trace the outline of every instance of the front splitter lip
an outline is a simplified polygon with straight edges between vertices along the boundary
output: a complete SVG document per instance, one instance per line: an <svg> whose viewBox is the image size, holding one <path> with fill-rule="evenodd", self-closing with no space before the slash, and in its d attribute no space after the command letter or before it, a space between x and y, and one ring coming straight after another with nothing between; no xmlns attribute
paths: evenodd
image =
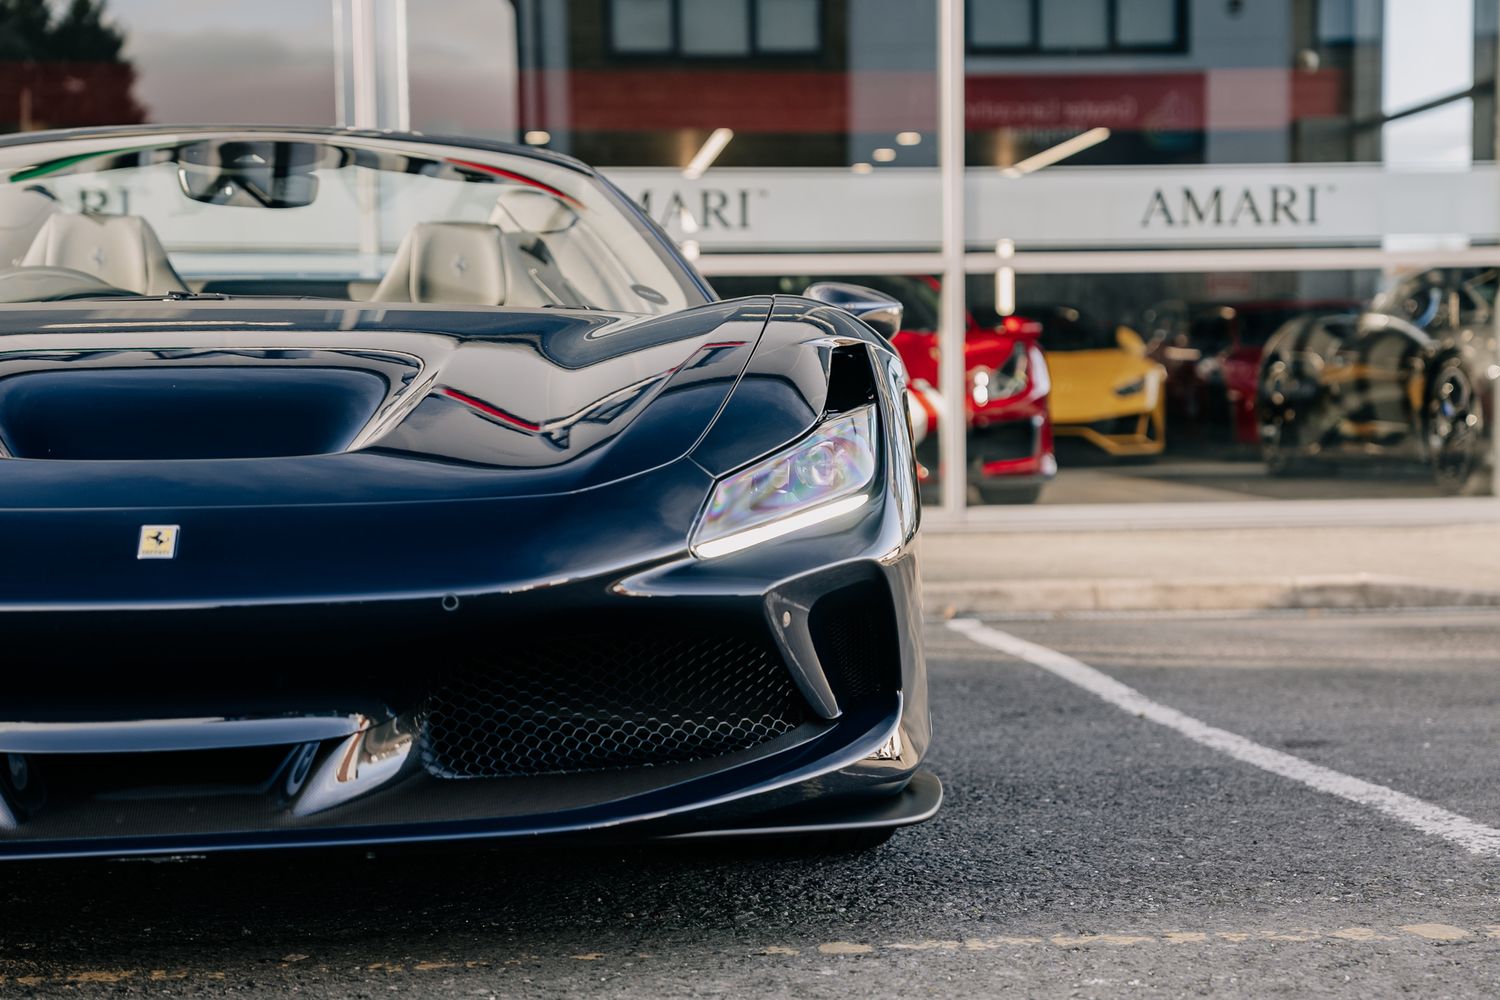
<svg viewBox="0 0 1500 1000"><path fill-rule="evenodd" d="M477 842L533 844L554 839L647 841L667 837L752 835L760 814L784 815L822 800L847 803L852 819L840 827L902 825L923 820L937 808L929 792L915 800L902 798L896 810L868 810L868 805L903 794L916 764L883 774L877 782L855 773L858 767L888 743L901 727L900 709L836 749L796 768L725 790L734 769L691 780L686 787L701 784L720 788L672 805L651 804L664 794L682 792L671 788L643 795L642 808L618 810L613 804L576 810L577 817L551 816L346 827L258 830L218 834L166 834L124 838L0 840L0 860L108 858L183 855L266 850L389 846ZM816 814L804 824L808 830L827 828L828 820Z"/></svg>
<svg viewBox="0 0 1500 1000"><path fill-rule="evenodd" d="M771 838L818 833L832 833L857 830L896 828L919 824L933 817L941 807L945 791L939 779L928 771L919 771L913 774L903 789L895 794L835 807L820 807L815 803L809 808L758 823L730 825L668 835L669 840L697 840Z"/></svg>

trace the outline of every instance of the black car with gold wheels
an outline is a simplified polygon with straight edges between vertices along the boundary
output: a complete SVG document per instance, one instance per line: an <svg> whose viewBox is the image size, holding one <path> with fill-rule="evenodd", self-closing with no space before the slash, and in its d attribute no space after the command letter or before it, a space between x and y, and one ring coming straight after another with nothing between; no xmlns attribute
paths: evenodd
<svg viewBox="0 0 1500 1000"><path fill-rule="evenodd" d="M1401 279L1359 315L1310 313L1286 323L1267 343L1258 381L1258 416L1263 454L1272 474L1299 474L1327 464L1377 461L1422 463L1443 492L1459 495L1476 489L1488 464L1493 385L1498 374L1493 311L1497 285L1497 269L1431 269Z"/></svg>

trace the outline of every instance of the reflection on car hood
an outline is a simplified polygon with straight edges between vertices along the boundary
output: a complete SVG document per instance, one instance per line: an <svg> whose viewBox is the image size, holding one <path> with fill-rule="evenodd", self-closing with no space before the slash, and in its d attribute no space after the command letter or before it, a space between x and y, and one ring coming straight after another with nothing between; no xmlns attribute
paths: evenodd
<svg viewBox="0 0 1500 1000"><path fill-rule="evenodd" d="M226 502L250 487L281 492L299 501L425 497L442 490L443 470L451 487L493 496L585 488L661 465L683 456L711 424L748 360L765 323L770 299L717 303L659 318L545 309L462 310L278 303L87 303L0 311L0 440L11 459L0 479L0 506L47 500L40 494L65 487L109 489L111 480L129 479L136 502L141 491L172 502Z"/></svg>

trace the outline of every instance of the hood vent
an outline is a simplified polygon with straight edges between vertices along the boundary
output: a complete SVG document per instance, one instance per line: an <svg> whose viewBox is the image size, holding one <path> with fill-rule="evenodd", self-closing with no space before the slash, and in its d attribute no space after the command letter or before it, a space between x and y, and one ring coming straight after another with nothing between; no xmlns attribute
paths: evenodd
<svg viewBox="0 0 1500 1000"><path fill-rule="evenodd" d="M345 369L283 366L224 368L194 366L121 369L52 370L19 374L0 381L0 437L12 457L34 459L155 461L193 459L256 458L326 454L345 451L387 395L386 379L369 372Z"/></svg>

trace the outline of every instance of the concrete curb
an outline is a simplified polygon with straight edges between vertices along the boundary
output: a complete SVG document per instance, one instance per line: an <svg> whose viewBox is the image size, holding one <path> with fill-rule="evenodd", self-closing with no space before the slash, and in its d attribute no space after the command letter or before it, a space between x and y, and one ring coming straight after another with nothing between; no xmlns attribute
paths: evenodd
<svg viewBox="0 0 1500 1000"><path fill-rule="evenodd" d="M1500 607L1500 591L1439 586L1421 581L1373 574L1252 578L1150 579L1046 579L929 583L923 588L927 614L949 616L965 614L1100 611L1196 611L1290 609L1386 609L1454 607Z"/></svg>

